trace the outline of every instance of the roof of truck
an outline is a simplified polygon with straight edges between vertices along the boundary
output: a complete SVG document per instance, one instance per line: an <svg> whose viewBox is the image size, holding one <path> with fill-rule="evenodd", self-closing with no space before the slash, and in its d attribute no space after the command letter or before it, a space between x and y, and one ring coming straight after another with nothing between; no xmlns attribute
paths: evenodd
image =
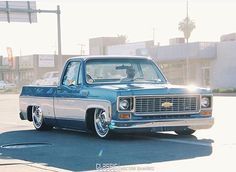
<svg viewBox="0 0 236 172"><path fill-rule="evenodd" d="M83 60L92 59L100 59L109 58L107 59L115 58L130 59L151 59L150 57L144 56L138 56L122 55L94 55L92 56L80 56L69 58L72 59L85 59Z"/></svg>

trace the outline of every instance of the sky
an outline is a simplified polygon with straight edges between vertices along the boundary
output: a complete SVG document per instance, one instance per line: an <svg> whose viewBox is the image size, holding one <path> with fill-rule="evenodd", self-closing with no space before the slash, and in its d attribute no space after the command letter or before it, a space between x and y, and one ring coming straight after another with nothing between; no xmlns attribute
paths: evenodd
<svg viewBox="0 0 236 172"><path fill-rule="evenodd" d="M153 28L155 28L155 41L160 43L160 45L167 45L170 38L178 37L182 37L183 33L178 30L178 23L186 17L186 0L41 0L37 1L37 9L46 9L55 10L57 5L60 5L61 11L62 47L62 54L80 54L80 44L85 44L86 55L88 52L89 44L89 38L109 36L126 35L128 38L128 42L133 42L144 41L153 39ZM38 14L38 22L34 24L24 23L12 23L0 22L0 55L7 56L6 47L12 47L13 51L13 55L25 55L41 53L44 54L52 54L57 52L57 31L56 14ZM205 41L219 41L221 35L236 32L236 2L229 0L189 0L189 17L195 22L196 26L190 38L190 42Z"/></svg>

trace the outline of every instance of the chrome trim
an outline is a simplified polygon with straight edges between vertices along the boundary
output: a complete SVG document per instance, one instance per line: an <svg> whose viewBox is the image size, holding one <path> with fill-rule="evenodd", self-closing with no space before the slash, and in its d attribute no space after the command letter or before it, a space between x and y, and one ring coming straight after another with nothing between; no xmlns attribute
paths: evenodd
<svg viewBox="0 0 236 172"><path fill-rule="evenodd" d="M201 111L197 112L182 112L174 113L176 112L169 113L163 112L165 113L134 113L135 116L153 116L157 115L155 116L168 115L188 115L199 114Z"/></svg>
<svg viewBox="0 0 236 172"><path fill-rule="evenodd" d="M167 95L140 95L141 98L141 96L144 97L153 97L164 96L162 97L167 96L199 96L200 100L199 98L199 111L191 112L187 112L171 113L165 113L165 115L170 115L177 114L175 115L182 114L193 114L200 113L202 109L203 110L212 110L213 100L213 94L169 94ZM149 115L151 116L155 115L159 115L155 113L151 114L153 113L141 114L137 114L134 112L136 111L135 106L136 108L136 97L140 97L138 96L118 96L117 99L117 105L116 103L117 108L117 112L123 112L127 113L128 112L132 112L136 114L133 114L139 116L145 115ZM132 97L134 100L133 110L131 111L120 111L119 108L118 104L120 102L118 101L120 97ZM211 103L211 108L202 108L201 105L201 97L204 96L211 96L211 100L212 104Z"/></svg>
<svg viewBox="0 0 236 172"><path fill-rule="evenodd" d="M208 117L210 118L201 118L183 119L172 119L154 120L138 120L120 121L112 120L110 125L112 129L125 129L142 128L146 128L165 127L178 127L185 126L196 130L197 129L206 129L212 127L214 123L214 118L212 117ZM119 126L116 124L126 125L128 126Z"/></svg>
<svg viewBox="0 0 236 172"><path fill-rule="evenodd" d="M200 113L201 109L201 103L200 105L201 101L200 103L201 98L201 94L167 94L165 95L144 95L134 96L135 98L134 110L133 112L135 113L134 115L140 116L147 115L153 116L156 115L173 115L177 114L175 115L182 114L195 114ZM151 113L147 112L149 113L141 113L139 114L138 112L136 115L136 108L135 110L136 106L136 97L174 97L174 96L178 97L179 96L187 97L188 96L194 96L199 97L199 101L197 105L199 106L198 109L200 110L196 111L190 111L174 112L164 112L160 113L156 112Z"/></svg>
<svg viewBox="0 0 236 172"><path fill-rule="evenodd" d="M100 99L96 99L84 98L74 98L60 97L50 97L36 96L20 96L20 98L33 98L42 99L51 98L51 99L55 98L60 99L75 100L82 99L82 100L95 101L101 101L106 102L111 104L111 102L107 100Z"/></svg>
<svg viewBox="0 0 236 172"><path fill-rule="evenodd" d="M44 96L46 97L40 96L20 96L20 98L31 98L44 99L48 98L49 99L53 99L55 97L48 97Z"/></svg>

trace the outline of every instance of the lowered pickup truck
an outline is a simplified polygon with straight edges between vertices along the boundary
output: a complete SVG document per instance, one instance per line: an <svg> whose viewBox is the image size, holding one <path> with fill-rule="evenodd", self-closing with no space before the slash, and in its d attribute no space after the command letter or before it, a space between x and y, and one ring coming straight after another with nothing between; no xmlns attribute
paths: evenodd
<svg viewBox="0 0 236 172"><path fill-rule="evenodd" d="M195 87L179 86L171 85L162 73L160 69L150 58L135 56L87 56L83 57L75 57L70 59L66 62L58 86L24 86L20 95L20 119L25 120L32 121L34 126L38 130L52 129L54 127L92 131L102 138L108 137L111 133L120 132L145 132L174 131L178 134L183 135L192 135L196 130L210 128L214 122L212 115L212 92L208 89Z"/></svg>

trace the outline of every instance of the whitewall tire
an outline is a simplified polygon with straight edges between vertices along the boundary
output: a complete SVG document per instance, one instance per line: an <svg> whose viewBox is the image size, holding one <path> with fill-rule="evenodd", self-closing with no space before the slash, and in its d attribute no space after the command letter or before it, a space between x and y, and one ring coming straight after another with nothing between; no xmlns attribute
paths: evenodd
<svg viewBox="0 0 236 172"><path fill-rule="evenodd" d="M110 131L108 123L107 123L105 111L102 109L95 109L94 116L94 128L97 135L101 138L106 138L110 135Z"/></svg>
<svg viewBox="0 0 236 172"><path fill-rule="evenodd" d="M33 124L36 130L48 130L53 128L52 126L46 125L44 121L42 109L38 106L33 106L32 109L32 118Z"/></svg>

